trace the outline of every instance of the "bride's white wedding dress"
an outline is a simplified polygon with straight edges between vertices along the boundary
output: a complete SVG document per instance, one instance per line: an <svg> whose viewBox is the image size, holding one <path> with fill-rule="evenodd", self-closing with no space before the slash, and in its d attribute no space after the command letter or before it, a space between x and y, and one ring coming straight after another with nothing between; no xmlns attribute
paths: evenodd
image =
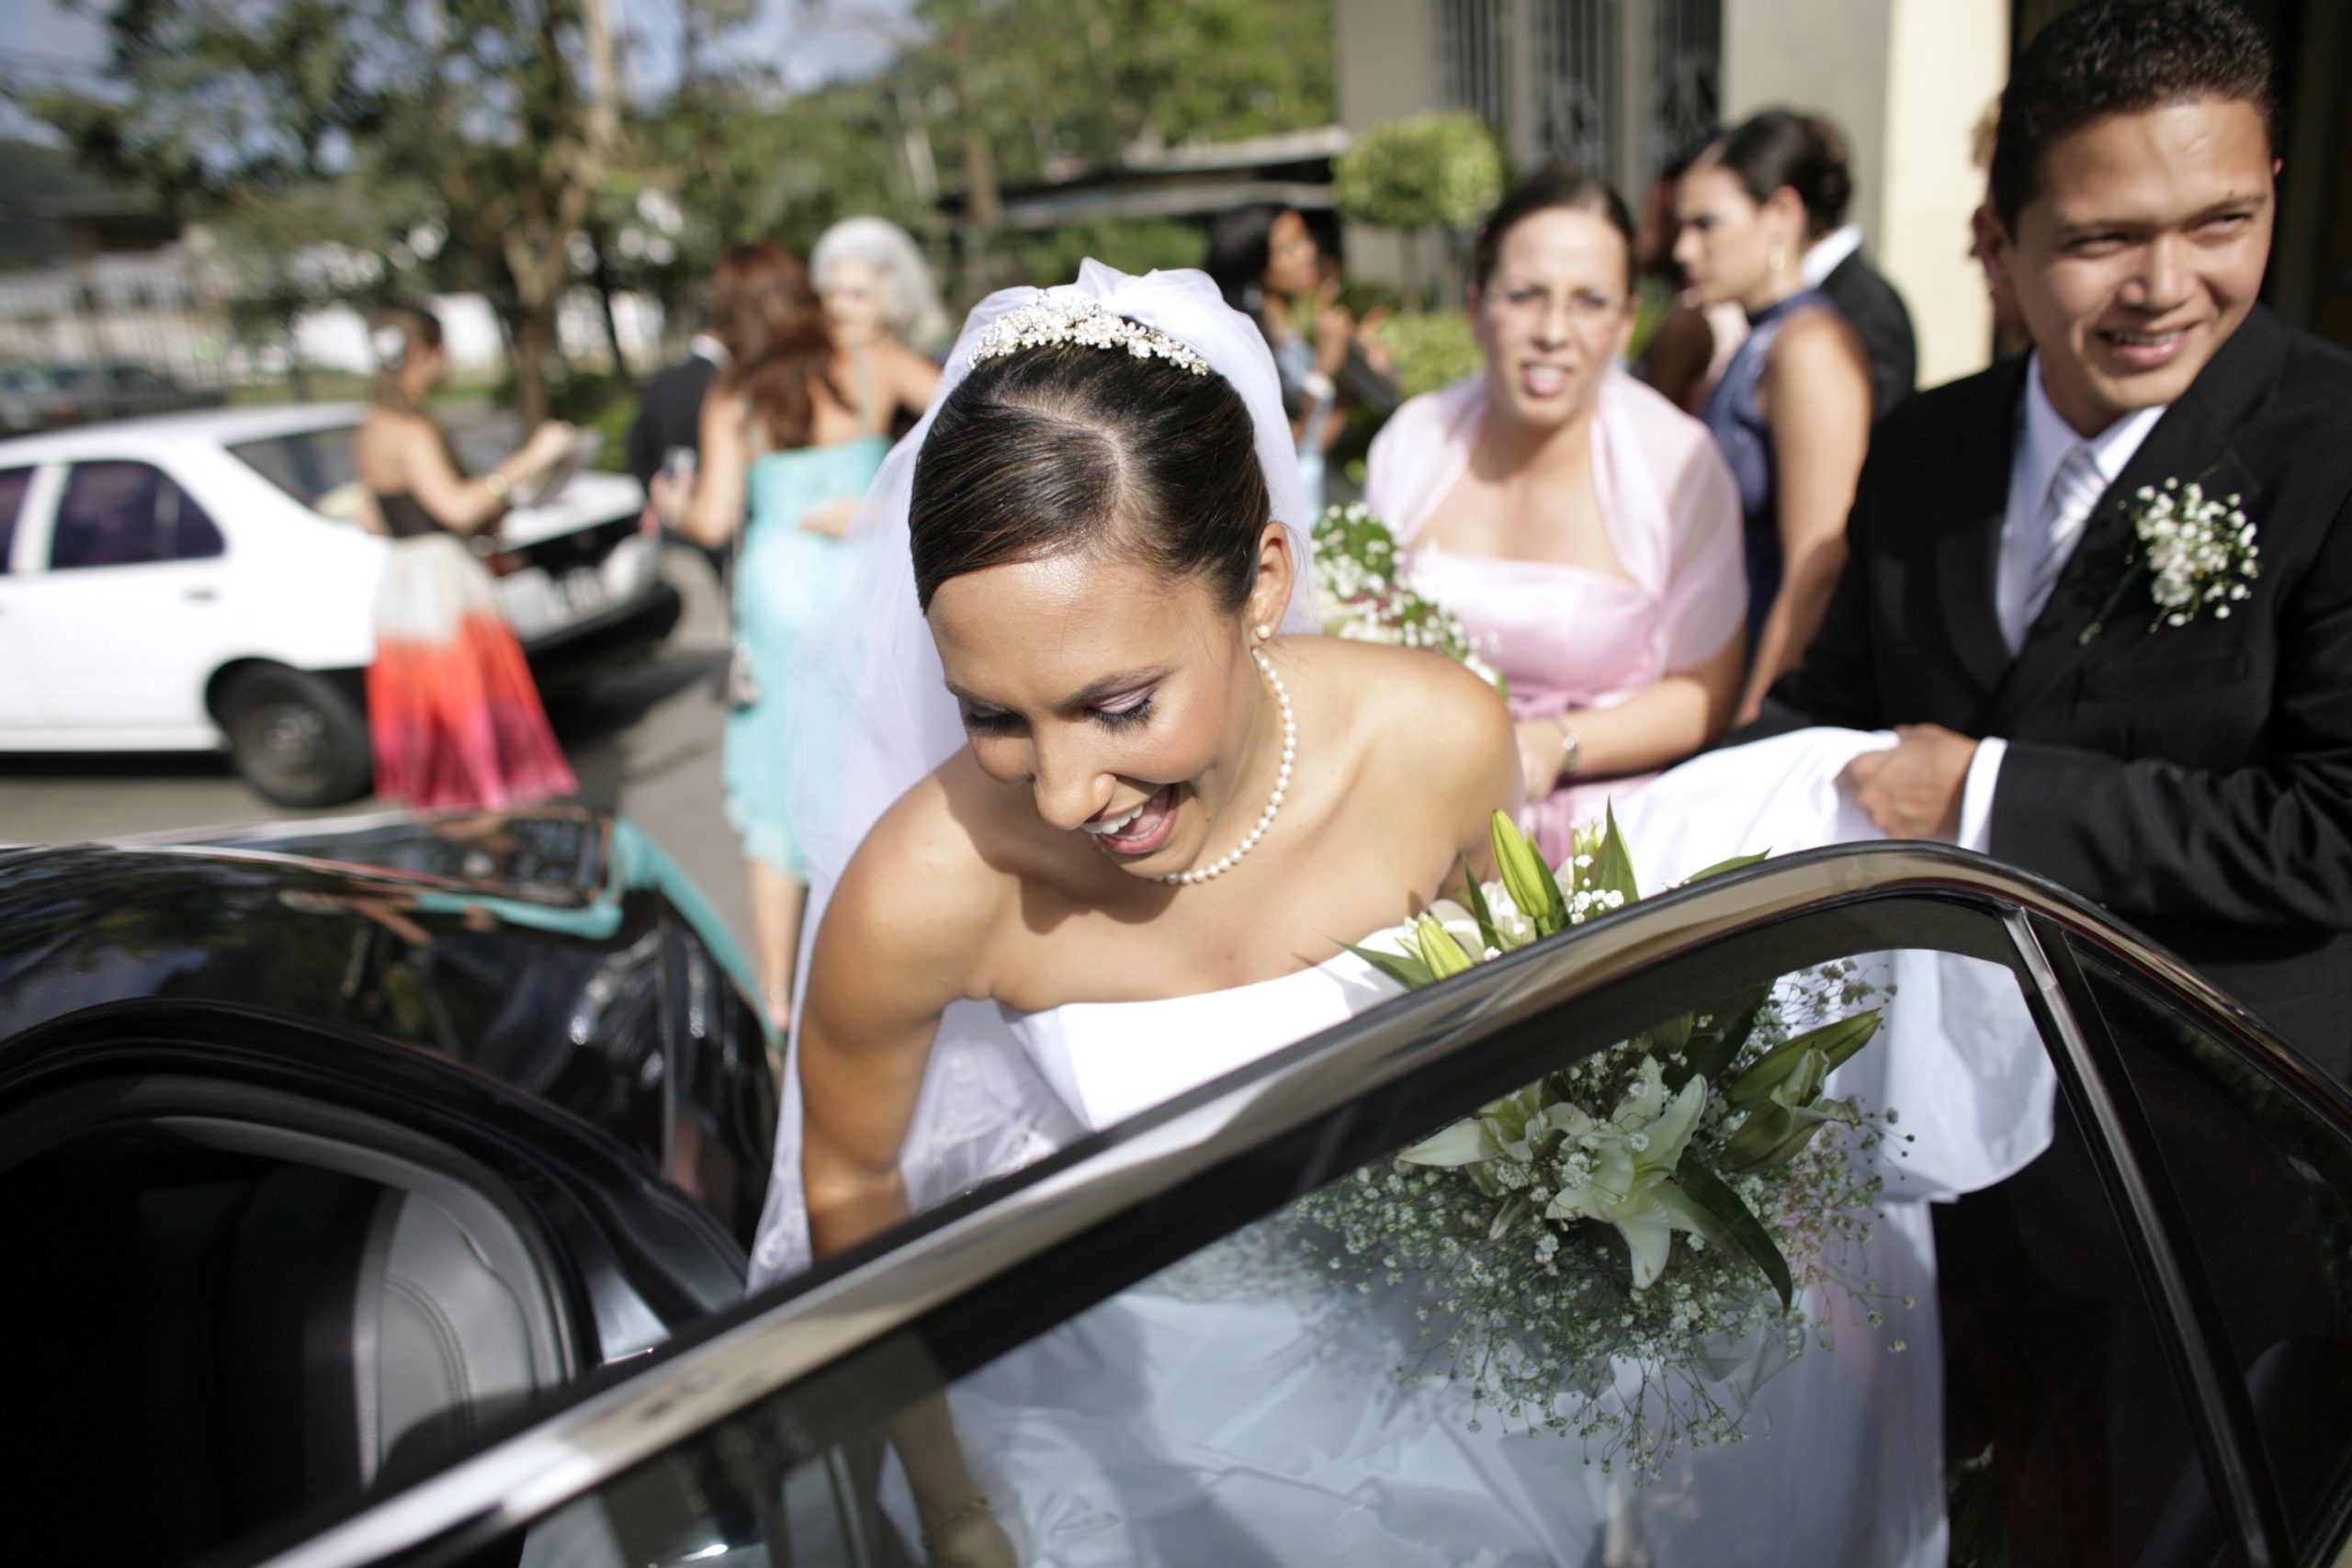
<svg viewBox="0 0 2352 1568"><path fill-rule="evenodd" d="M1585 1464L1577 1439L1509 1435L1491 1416L1474 1431L1464 1391L1397 1375L1422 1356L1409 1295L1340 1285L1279 1216L1123 1292L963 1380L949 1393L967 1455L1028 1564L1562 1564L1932 1563L1943 1558L1940 1379L1926 1197L1996 1180L2045 1140L2049 1114L2017 1116L2035 1089L2008 1049L1962 1050L1975 1002L1964 975L1948 987L1905 988L1917 1024L1840 1068L1832 1090L1938 1113L1857 1272L1921 1304L1878 1333L1834 1314L1845 1331L1791 1362L1760 1357L1730 1371L1726 1392L1752 1389L1747 1443L1683 1455L1643 1488ZM943 1018L901 1157L917 1211L1374 1005L1388 984L1345 954L1316 968L1228 991L1148 1003L1074 1004L1027 1016L962 1001ZM812 864L807 932L819 930L831 887L881 810L965 741L913 590L906 517L929 416L887 461L844 546L854 568L827 620L807 640L809 672L855 720L835 769L810 773L792 809ZM1284 631L1314 630L1309 522L1273 369L1259 333L1197 273L1127 277L1090 261L1057 296L1083 297L1186 343L1231 382L1249 405L1272 502L1302 566ZM1792 767L1788 823L1748 822L1715 808L1758 793L1739 764L1702 760L1690 820L1738 829L1739 842L1691 860L1646 824L1633 835L1648 886L1741 849L1792 850L1846 836L1823 771ZM797 1066L787 1058L773 1180L752 1260L755 1287L788 1276L808 1263ZM960 381L978 336L1037 291L992 295L967 322L940 395ZM1671 773L1644 794L1652 822L1677 816ZM910 1527L911 1502L897 1479L895 1511Z"/></svg>
<svg viewBox="0 0 2352 1568"><path fill-rule="evenodd" d="M1849 1301L1828 1305L1838 1332L1797 1357L1751 1350L1713 1392L1748 1408L1745 1443L1679 1455L1644 1486L1587 1462L1577 1438L1506 1431L1489 1409L1475 1427L1465 1392L1447 1385L1418 1331L1410 1292L1343 1283L1279 1215L1113 1298L959 1382L949 1393L959 1438L978 1478L1030 1568L1130 1563L1229 1568L1291 1563L1652 1565L1809 1562L1940 1563L1945 1554L1939 1354L1925 1186L1891 1183L1885 1220L1849 1272L1873 1280L1883 1300L1917 1299L1872 1330ZM1073 1123L1095 1130L1364 1010L1396 988L1351 954L1317 967L1230 990L1153 1002L1070 1005L1034 1014L1001 1013L1013 1043ZM913 1539L911 1500L894 1471L885 1500Z"/></svg>

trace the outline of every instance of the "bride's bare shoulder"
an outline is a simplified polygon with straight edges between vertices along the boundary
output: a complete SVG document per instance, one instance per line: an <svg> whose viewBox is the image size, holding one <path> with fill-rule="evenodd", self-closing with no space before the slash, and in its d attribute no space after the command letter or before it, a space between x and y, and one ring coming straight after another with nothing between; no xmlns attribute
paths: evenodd
<svg viewBox="0 0 2352 1568"><path fill-rule="evenodd" d="M1407 735L1474 751L1513 749L1509 714L1495 687L1457 661L1435 652L1334 637L1298 637L1289 643L1318 685L1327 685L1345 708L1351 730L1360 735Z"/></svg>
<svg viewBox="0 0 2352 1568"><path fill-rule="evenodd" d="M1518 811L1521 802L1521 769L1510 714L1494 686L1459 663L1439 653L1336 638L1295 638L1306 678L1339 709L1356 778L1395 810L1412 801L1430 802L1458 820L1464 845L1482 841L1492 810Z"/></svg>
<svg viewBox="0 0 2352 1568"><path fill-rule="evenodd" d="M836 923L862 954L898 965L915 963L965 970L977 962L989 933L1000 928L1016 885L982 845L990 829L983 819L997 805L984 777L973 780L969 752L963 751L907 791L876 823L849 862L826 915L822 942L833 939Z"/></svg>

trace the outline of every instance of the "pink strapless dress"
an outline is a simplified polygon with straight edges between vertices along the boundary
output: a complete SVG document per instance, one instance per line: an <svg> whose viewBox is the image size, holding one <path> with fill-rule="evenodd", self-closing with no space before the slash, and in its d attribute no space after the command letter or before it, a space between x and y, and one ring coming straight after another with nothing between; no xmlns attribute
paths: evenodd
<svg viewBox="0 0 2352 1568"><path fill-rule="evenodd" d="M1657 603L1630 581L1563 563L1462 555L1427 547L1409 553L1408 570L1417 590L1457 615L1510 685L1510 706L1515 719L1552 717L1578 709L1610 706L1645 690L1668 672ZM1554 864L1567 857L1573 826L1600 817L1611 798L1621 801L1656 774L1646 773L1576 779L1541 800L1529 802L1525 819Z"/></svg>
<svg viewBox="0 0 2352 1568"><path fill-rule="evenodd" d="M1739 630L1746 600L1737 495L1706 428L1621 371L1611 370L1603 385L1593 429L1594 478L1603 519L1624 577L1555 562L1462 555L1414 545L1419 532L1466 468L1486 411L1483 377L1412 400L1400 409L1373 445L1365 499L1408 545L1407 570L1419 591L1459 617L1510 683L1514 717L1527 719L1618 704L1718 652ZM1529 803L1527 820L1555 863L1568 856L1573 826L1598 817L1611 799L1623 801L1655 774L1577 779L1545 799Z"/></svg>

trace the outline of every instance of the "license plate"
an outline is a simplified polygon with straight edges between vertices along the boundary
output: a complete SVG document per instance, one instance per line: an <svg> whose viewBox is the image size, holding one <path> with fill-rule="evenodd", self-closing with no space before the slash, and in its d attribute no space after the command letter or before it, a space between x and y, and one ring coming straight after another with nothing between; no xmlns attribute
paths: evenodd
<svg viewBox="0 0 2352 1568"><path fill-rule="evenodd" d="M559 591L567 609L575 616L590 615L602 609L606 600L605 585L597 570L582 567L570 571L560 580Z"/></svg>
<svg viewBox="0 0 2352 1568"><path fill-rule="evenodd" d="M600 565L578 565L558 575L537 567L526 567L498 580L503 610L518 636L527 639L546 636L599 615L616 604L629 602L645 590L658 559L643 539L633 536L621 540Z"/></svg>
<svg viewBox="0 0 2352 1568"><path fill-rule="evenodd" d="M502 608L516 635L527 640L552 631L568 617L556 583L543 570L528 567L499 580L497 586Z"/></svg>

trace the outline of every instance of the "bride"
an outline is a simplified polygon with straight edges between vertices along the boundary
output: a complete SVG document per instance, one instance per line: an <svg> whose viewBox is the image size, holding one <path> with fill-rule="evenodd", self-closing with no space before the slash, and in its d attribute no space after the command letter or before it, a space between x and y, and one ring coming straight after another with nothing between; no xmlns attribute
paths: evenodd
<svg viewBox="0 0 2352 1568"><path fill-rule="evenodd" d="M762 1279L859 1242L906 1217L959 1160L961 1179L990 1174L1345 1018L1392 991L1340 945L1408 919L1484 854L1491 812L1519 808L1519 765L1509 716L1484 682L1442 657L1308 636L1307 517L1272 365L1255 331L1196 273L1129 278L1091 262L1075 287L1000 293L974 312L932 415L890 460L854 531L867 557L819 671L857 703L862 731L823 799L804 802L823 911L814 942L776 1173L755 1262ZM937 1404L894 1432L921 1517L946 1558L1001 1561L1001 1540ZM1163 1051L1114 1050L1114 1032L1070 1027L1102 1004L1147 1004ZM867 831L858 811L905 788ZM827 858L856 840L829 891ZM997 1134L993 1148L972 1152L975 1125Z"/></svg>
<svg viewBox="0 0 2352 1568"><path fill-rule="evenodd" d="M816 675L856 718L840 764L794 807L812 865L813 955L753 1278L768 1283L963 1189L1360 1011L1394 991L1333 939L1362 942L1439 895L1484 848L1489 810L1517 808L1520 772L1509 718L1484 682L1433 657L1307 637L1306 515L1272 367L1256 333L1195 274L1129 278L1090 263L1075 287L995 295L968 321L934 412L887 463L852 535L855 581L811 640ZM1908 1358L1854 1335L1774 1372L1752 1419L1766 1441L1706 1452L1637 1495L1555 1445L1478 1428L1396 1384L1396 1297L1351 1310L1352 1293L1255 1274L1247 1251L1124 1292L899 1416L885 1502L934 1563L1213 1563L1354 1557L1367 1562L1939 1561L1944 1550L1933 1308L1918 1315ZM1770 801L1766 819L1669 809L1663 795L1636 837L1692 865L1728 852L1699 830L1721 818L1755 843L1806 802ZM1933 1298L1923 1201L1895 1206L1871 1265L1883 1290ZM1894 1100L1925 1111L1953 1097L1910 1076ZM1746 774L1702 782L1710 800L1758 795ZM1989 1183L1995 1172L1921 1183L1939 1192Z"/></svg>

